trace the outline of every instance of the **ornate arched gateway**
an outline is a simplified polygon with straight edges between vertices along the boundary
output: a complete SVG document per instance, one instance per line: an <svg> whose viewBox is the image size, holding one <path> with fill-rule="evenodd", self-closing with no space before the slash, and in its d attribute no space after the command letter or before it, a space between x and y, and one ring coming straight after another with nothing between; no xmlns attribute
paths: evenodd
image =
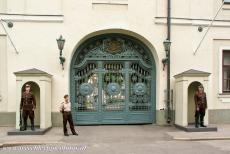
<svg viewBox="0 0 230 154"><path fill-rule="evenodd" d="M73 110L73 116L75 124L83 125L84 124L125 124L148 123L155 123L156 87L156 71L154 59L149 49L140 41L132 37L121 34L106 34L91 38L84 42L76 51L72 59L71 65L70 84L71 89L70 91Z"/></svg>

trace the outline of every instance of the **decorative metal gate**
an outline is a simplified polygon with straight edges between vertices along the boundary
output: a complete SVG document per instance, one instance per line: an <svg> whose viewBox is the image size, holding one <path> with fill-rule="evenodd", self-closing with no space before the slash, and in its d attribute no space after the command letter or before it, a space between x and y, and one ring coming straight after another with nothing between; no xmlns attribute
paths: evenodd
<svg viewBox="0 0 230 154"><path fill-rule="evenodd" d="M155 75L155 63L150 51L144 44L134 38L123 35L112 34L95 37L90 39L80 46L75 53L71 65L71 80L70 84L71 88L71 97L73 117L76 124L82 125L85 124L124 124L147 123L154 123L155 121Z"/></svg>

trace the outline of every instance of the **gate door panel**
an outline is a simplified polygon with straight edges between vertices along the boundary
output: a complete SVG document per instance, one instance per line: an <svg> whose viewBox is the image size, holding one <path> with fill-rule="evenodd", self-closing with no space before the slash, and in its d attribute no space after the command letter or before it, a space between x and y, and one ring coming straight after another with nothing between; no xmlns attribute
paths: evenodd
<svg viewBox="0 0 230 154"><path fill-rule="evenodd" d="M101 124L127 124L150 123L155 123L156 97L155 86L156 82L155 63L150 51L144 44L134 38L123 35L115 34L110 35L103 35L90 39L84 43L76 50L71 63L71 68L70 85L71 89L70 93L72 105L72 110L74 122L76 124L82 125Z"/></svg>
<svg viewBox="0 0 230 154"><path fill-rule="evenodd" d="M130 99L129 100L129 113L130 111L129 121L133 121L133 123L140 121L146 121L146 122L151 120L153 115L151 111L152 110L151 99L151 70L142 66L137 62L132 62L130 66L131 72L129 75L129 80L130 78L129 85L130 85L129 92Z"/></svg>
<svg viewBox="0 0 230 154"><path fill-rule="evenodd" d="M87 121L93 123L98 123L98 118L97 114L98 110L98 82L98 74L96 70L97 69L97 65L94 63L89 63L82 68L78 70L77 69L76 75L77 73L76 80L76 98L77 102L76 104L77 112L82 113L82 114L77 115L79 116L78 118L79 122L83 123Z"/></svg>
<svg viewBox="0 0 230 154"><path fill-rule="evenodd" d="M125 120L126 109L125 94L125 83L124 72L122 72L122 71L124 67L123 63L117 63L112 62L108 63L104 63L104 68L105 72L103 73L102 100L102 119L103 123L115 123L112 121L117 121L124 122Z"/></svg>

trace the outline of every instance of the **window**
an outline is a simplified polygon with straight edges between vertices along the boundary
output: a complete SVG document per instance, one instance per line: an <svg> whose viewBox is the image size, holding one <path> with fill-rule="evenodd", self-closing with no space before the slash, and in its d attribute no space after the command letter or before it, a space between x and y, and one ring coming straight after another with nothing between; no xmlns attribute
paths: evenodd
<svg viewBox="0 0 230 154"><path fill-rule="evenodd" d="M230 0L224 0L224 4L230 4Z"/></svg>
<svg viewBox="0 0 230 154"><path fill-rule="evenodd" d="M223 77L222 82L223 80L223 92L225 93L227 93L225 92L230 93L230 50L224 50L223 53L223 60L222 65L223 63L222 67Z"/></svg>

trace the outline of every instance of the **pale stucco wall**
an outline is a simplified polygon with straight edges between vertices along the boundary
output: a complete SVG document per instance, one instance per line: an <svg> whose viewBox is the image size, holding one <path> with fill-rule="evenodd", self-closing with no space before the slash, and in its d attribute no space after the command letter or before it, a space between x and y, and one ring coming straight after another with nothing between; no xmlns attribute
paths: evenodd
<svg viewBox="0 0 230 154"><path fill-rule="evenodd" d="M6 101L0 102L5 108L0 108L2 112L16 112L16 78L12 72L33 68L41 69L53 75L52 82L52 112L57 112L58 105L62 100L63 95L69 92L69 75L70 63L74 50L87 38L100 34L113 32L127 34L135 37L139 39L149 47L153 54L156 62L157 70L157 102L156 106L157 110L165 108L165 96L164 91L166 87L166 71L163 71L163 67L161 60L165 58L165 54L162 42L166 39L166 5L166 1L158 0L118 0L67 0L69 1L60 0L48 1L44 0L40 1L34 0L29 1L25 0L14 1L12 0L0 0L1 7L0 12L8 14L0 14L0 18L13 20L15 26L11 29L7 29L15 44L20 54L16 54L8 39L6 42L5 32L0 25L0 43L1 55L0 59L6 59L5 64L0 61L1 77L6 79L0 84L1 94ZM193 54L206 29L202 32L197 31L198 25L207 26L218 8L221 2L213 0L207 0L203 1L195 0L180 0L178 1L172 1L172 27L171 71L171 87L174 88L174 75L189 69L195 69L205 71L212 73L209 83L209 92L212 99L209 100L210 104L209 109L230 109L230 103L223 103L219 101L216 89L218 86L218 70L215 59L218 55L219 48L218 43L222 46L229 46L230 21L216 21L205 39L198 52L195 56ZM61 33L66 40L64 51L64 57L66 57L65 70L61 69L56 41ZM226 5L217 19L224 19L230 18L230 11ZM19 15L11 15L12 13Z"/></svg>

